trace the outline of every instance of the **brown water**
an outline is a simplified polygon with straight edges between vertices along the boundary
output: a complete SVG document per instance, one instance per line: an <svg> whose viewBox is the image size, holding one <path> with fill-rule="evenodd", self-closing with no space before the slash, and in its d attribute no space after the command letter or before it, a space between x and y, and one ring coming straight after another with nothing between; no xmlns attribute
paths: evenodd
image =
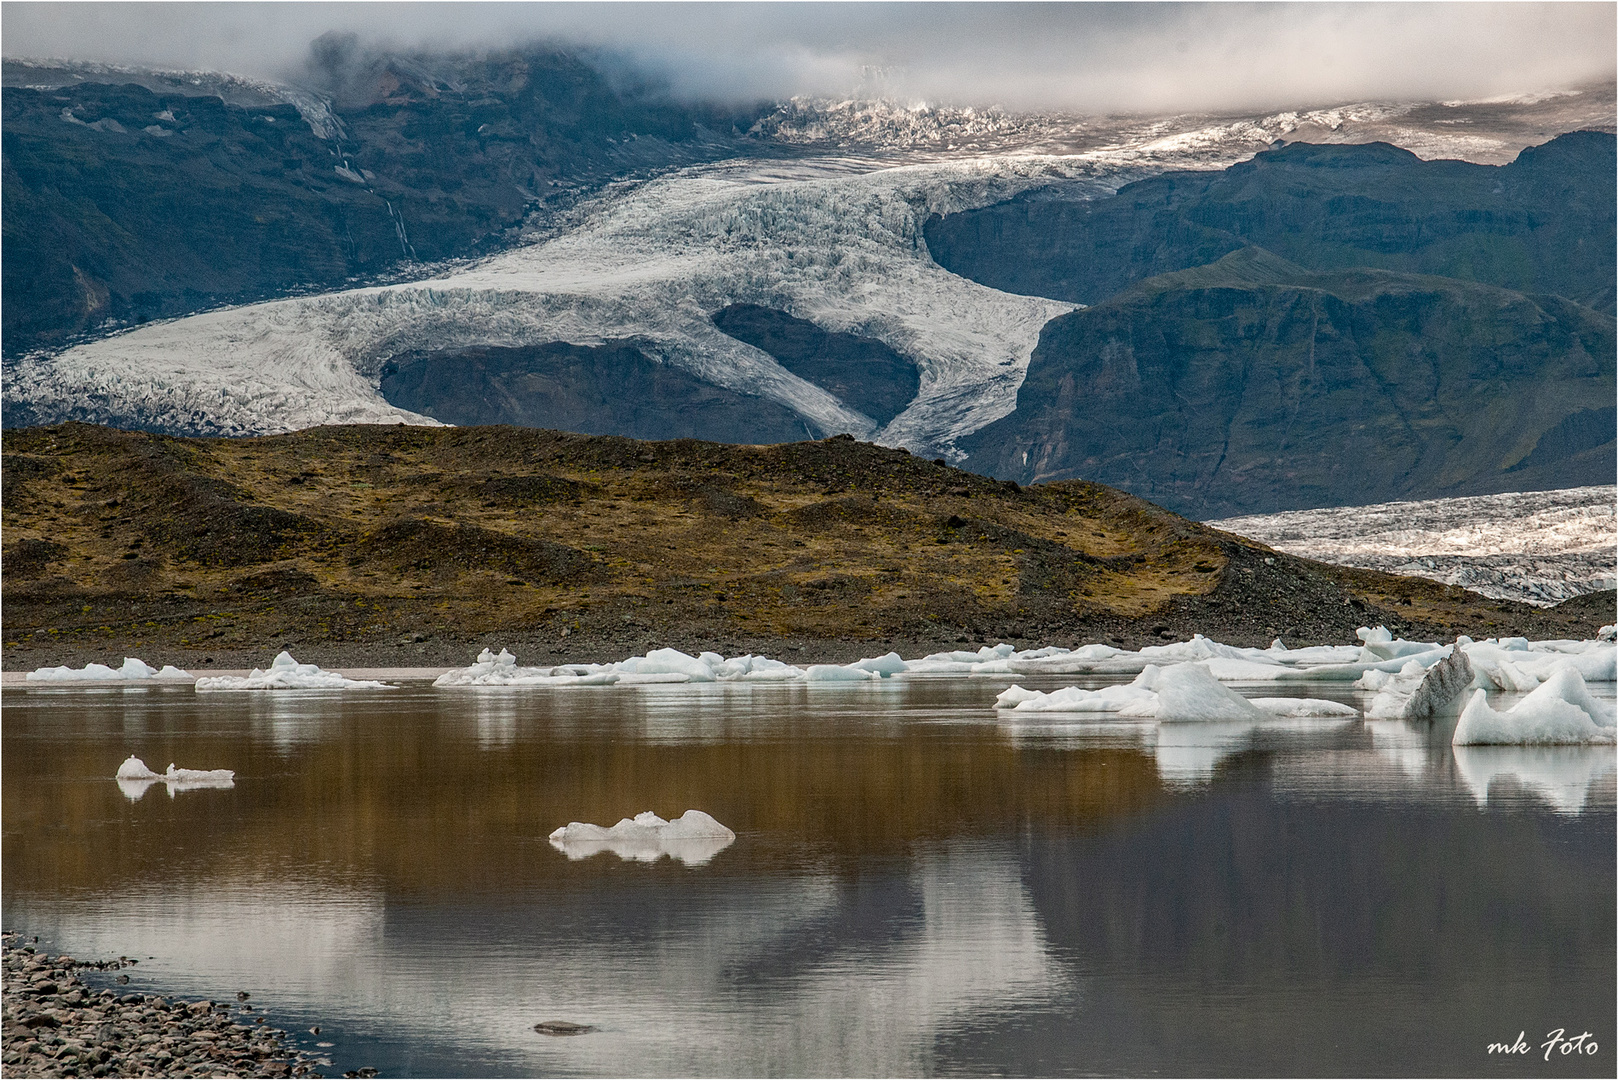
<svg viewBox="0 0 1618 1080"><path fill-rule="evenodd" d="M296 692L198 695L188 689L8 690L3 697L4 924L78 957L139 956L128 990L226 999L242 988L283 1028L321 1024L336 1073L369 1064L390 1075L1228 1074L1613 1074L1616 957L1613 749L1451 750L1445 729L1356 720L1197 725L995 718L993 679L938 679L846 686L700 686L486 691ZM739 835L706 863L626 861L609 852L573 861L546 841L557 825L692 808L708 811ZM110 776L130 752L154 766L236 769L231 790L123 792ZM1592 1032L1597 1053L1542 1060L1540 1045L1554 1028ZM597 1025L590 1035L552 1039L531 1029L547 1018ZM1505 1060L1486 1049L1523 1031L1533 1053Z"/></svg>

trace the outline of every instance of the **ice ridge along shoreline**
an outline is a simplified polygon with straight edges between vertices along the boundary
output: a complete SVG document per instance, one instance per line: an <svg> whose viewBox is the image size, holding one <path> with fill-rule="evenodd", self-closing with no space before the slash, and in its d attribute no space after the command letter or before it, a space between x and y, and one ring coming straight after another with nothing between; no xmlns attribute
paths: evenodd
<svg viewBox="0 0 1618 1080"><path fill-rule="evenodd" d="M1388 678L1424 673L1461 647L1484 688L1530 691L1561 665L1573 666L1586 682L1613 682L1618 674L1618 649L1603 640L1460 639L1454 644L1397 640L1383 626L1358 630L1362 644L1289 649L1278 639L1265 649L1232 647L1197 634L1191 640L1130 650L1099 644L1018 650L1006 643L971 651L946 651L907 661L894 652L841 665L815 664L802 667L751 654L728 658L710 651L694 656L669 647L613 663L522 666L510 651L484 649L473 664L444 673L433 682L437 687L587 687L685 683L771 682L855 683L928 676L1000 677L1022 675L1140 675L1149 668L1197 662L1218 682L1310 681L1358 683L1361 689L1380 690Z"/></svg>

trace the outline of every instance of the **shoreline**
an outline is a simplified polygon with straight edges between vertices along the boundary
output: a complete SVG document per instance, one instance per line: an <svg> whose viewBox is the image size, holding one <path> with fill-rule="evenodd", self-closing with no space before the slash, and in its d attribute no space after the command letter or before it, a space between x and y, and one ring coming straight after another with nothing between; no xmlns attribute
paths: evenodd
<svg viewBox="0 0 1618 1080"><path fill-rule="evenodd" d="M288 1032L276 1027L241 993L237 1004L172 999L157 995L92 989L77 976L80 971L110 971L136 964L136 960L85 961L42 953L12 930L0 934L0 968L5 973L0 997L0 1061L8 1077L318 1077L323 1057L287 1044ZM374 1069L360 1069L347 1076L375 1076Z"/></svg>

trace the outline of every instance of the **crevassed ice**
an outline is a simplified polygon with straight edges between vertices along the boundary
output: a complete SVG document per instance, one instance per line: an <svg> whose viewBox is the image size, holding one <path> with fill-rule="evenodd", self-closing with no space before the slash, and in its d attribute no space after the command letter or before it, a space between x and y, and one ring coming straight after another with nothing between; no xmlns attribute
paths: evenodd
<svg viewBox="0 0 1618 1080"><path fill-rule="evenodd" d="M1617 488L1607 485L1542 492L1525 492L1296 511L1222 519L1207 524L1266 543L1276 549L1328 562L1425 577L1467 588L1486 596L1546 606L1588 592L1614 588L1618 581L1618 565L1613 554L1618 542Z"/></svg>
<svg viewBox="0 0 1618 1080"><path fill-rule="evenodd" d="M1063 156L1016 153L880 168L846 176L847 160L831 158L825 171L732 161L689 169L646 183L616 185L584 206L554 235L425 280L224 309L146 327L16 365L5 390L8 400L27 402L40 418L130 422L187 433L233 435L281 432L323 423L435 423L385 403L378 390L383 364L401 350L633 339L658 359L719 385L786 404L827 434L844 431L882 443L952 452L953 441L1010 412L1042 325L1075 305L1000 292L946 272L931 260L921 233L926 217L986 205L1056 180L1100 194L1167 166L1218 168L1251 154L1265 143L1217 132L1191 150L1171 145L1142 148L1162 133L1144 128L1105 149ZM712 312L738 301L778 308L832 330L872 336L917 361L921 392L905 411L883 426L711 325Z"/></svg>

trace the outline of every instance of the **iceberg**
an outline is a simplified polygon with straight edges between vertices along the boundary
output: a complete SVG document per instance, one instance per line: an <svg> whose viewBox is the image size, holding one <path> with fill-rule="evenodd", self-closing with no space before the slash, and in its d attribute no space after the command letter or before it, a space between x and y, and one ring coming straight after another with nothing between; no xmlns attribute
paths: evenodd
<svg viewBox="0 0 1618 1080"><path fill-rule="evenodd" d="M1467 654L1458 640L1447 657L1425 669L1419 659L1408 660L1396 676L1374 670L1366 672L1356 684L1359 688L1379 690L1366 712L1367 717L1382 719L1428 719L1448 712L1450 707L1469 686L1476 685L1476 676Z"/></svg>
<svg viewBox="0 0 1618 1080"><path fill-rule="evenodd" d="M1487 704L1485 690L1477 689L1460 716L1452 741L1455 746L1490 745L1570 745L1615 743L1614 706L1597 701L1589 692L1576 666L1567 665L1559 668L1539 686L1505 712L1497 712Z"/></svg>
<svg viewBox="0 0 1618 1080"><path fill-rule="evenodd" d="M1150 719L1171 723L1255 720L1267 717L1355 717L1359 711L1342 703L1310 698L1245 698L1221 684L1203 663L1188 662L1161 668L1151 664L1131 683L1092 691L1070 686L1046 693L1013 685L996 698L995 708L1019 712L1110 713L1124 717Z"/></svg>
<svg viewBox="0 0 1618 1080"><path fill-rule="evenodd" d="M602 851L610 851L626 861L653 862L667 855L688 865L703 865L735 840L735 833L703 811L689 810L671 821L663 819L650 810L631 818L624 818L610 828L576 821L553 831L549 837L551 844L573 860L587 858Z"/></svg>
<svg viewBox="0 0 1618 1080"><path fill-rule="evenodd" d="M171 798L178 792L205 789L229 789L234 787L234 771L226 769L208 770L182 769L171 763L163 774L155 773L138 757L131 755L118 768L115 778L122 793L132 801L138 801L153 784L166 783Z"/></svg>
<svg viewBox="0 0 1618 1080"><path fill-rule="evenodd" d="M669 647L613 663L522 667L508 650L483 650L471 666L446 672L435 681L436 686L559 687L674 683L775 682L847 683L907 677L956 676L993 678L1062 674L1141 675L1151 668L1162 670L1189 663L1199 664L1216 683L1294 681L1351 682L1363 689L1390 691L1385 709L1402 708L1422 684L1426 672L1453 655L1457 646L1395 640L1385 627L1361 628L1359 646L1316 646L1291 650L1278 638L1266 649L1232 647L1197 634L1187 641L1147 647L1133 652L1097 643L1074 648L1046 647L1019 651L1005 643L968 650L945 651L906 661L896 651L850 663L797 666L754 654L728 658L709 651L693 656ZM1480 642L1457 639L1483 688L1532 689L1556 667L1572 663L1586 681L1613 681L1618 675L1618 650L1597 641L1527 641L1521 638ZM1083 695L1092 692L1073 689L1063 695L1064 707L1044 706L1051 711L1116 711ZM1434 692L1450 686L1451 675L1444 674L1416 704L1423 709ZM1327 702L1316 715L1337 715L1342 706Z"/></svg>
<svg viewBox="0 0 1618 1080"><path fill-rule="evenodd" d="M75 669L64 666L39 668L25 675L26 681L60 683L126 681L190 681L194 676L169 664L157 670L138 658L126 657L120 667L115 669L101 664L91 663L80 669Z"/></svg>
<svg viewBox="0 0 1618 1080"><path fill-rule="evenodd" d="M275 658L268 670L255 669L246 677L225 676L205 677L195 680L196 691L304 689L390 689L395 687L382 682L350 679L336 672L328 672L313 664L300 664L286 651L281 651Z"/></svg>

